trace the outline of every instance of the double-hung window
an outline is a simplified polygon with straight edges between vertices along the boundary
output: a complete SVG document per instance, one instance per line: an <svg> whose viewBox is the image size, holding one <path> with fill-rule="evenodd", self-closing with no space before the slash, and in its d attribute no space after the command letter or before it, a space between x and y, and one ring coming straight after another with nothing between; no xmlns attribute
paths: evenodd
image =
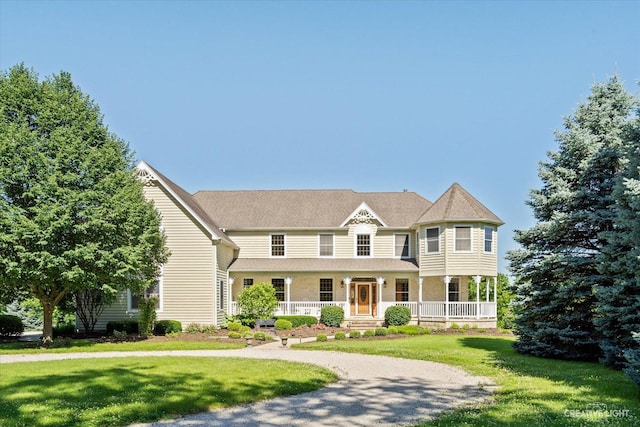
<svg viewBox="0 0 640 427"><path fill-rule="evenodd" d="M484 229L484 252L491 253L493 252L494 228L487 225Z"/></svg>
<svg viewBox="0 0 640 427"><path fill-rule="evenodd" d="M329 278L320 278L320 292L319 296L321 301L333 301L333 279Z"/></svg>
<svg viewBox="0 0 640 427"><path fill-rule="evenodd" d="M440 231L439 227L433 227L425 229L425 237L426 243L425 247L426 249L426 253L440 253Z"/></svg>
<svg viewBox="0 0 640 427"><path fill-rule="evenodd" d="M275 295L277 300L280 301L285 301L285 280L282 278L273 278L272 281L272 285L275 290Z"/></svg>
<svg viewBox="0 0 640 427"><path fill-rule="evenodd" d="M271 234L271 257L285 257L285 234Z"/></svg>
<svg viewBox="0 0 640 427"><path fill-rule="evenodd" d="M371 235L367 234L356 234L356 256L363 257L367 257L371 256Z"/></svg>
<svg viewBox="0 0 640 427"><path fill-rule="evenodd" d="M244 278L243 281L243 289L245 289L251 287L253 284L253 278Z"/></svg>
<svg viewBox="0 0 640 427"><path fill-rule="evenodd" d="M394 236L395 254L394 252L395 257L404 258L409 258L409 234L395 234Z"/></svg>
<svg viewBox="0 0 640 427"><path fill-rule="evenodd" d="M396 278L396 288L395 297L397 302L405 302L409 301L409 283L408 279L404 278Z"/></svg>
<svg viewBox="0 0 640 427"><path fill-rule="evenodd" d="M334 234L319 234L319 257L334 257Z"/></svg>
<svg viewBox="0 0 640 427"><path fill-rule="evenodd" d="M448 296L448 300L451 302L458 302L460 297L460 293L459 280L458 278L452 278L449 284L448 289L449 289Z"/></svg>
<svg viewBox="0 0 640 427"><path fill-rule="evenodd" d="M135 311L139 310L139 303L141 297L147 298L153 296L158 297L158 304L157 308L160 309L161 305L160 280L156 280L153 286L152 286L147 289L141 294L132 293L131 291L128 291L128 311Z"/></svg>
<svg viewBox="0 0 640 427"><path fill-rule="evenodd" d="M472 232L471 234L472 228L471 226L455 226L454 230L455 234L455 251L464 252L470 252L472 247Z"/></svg>

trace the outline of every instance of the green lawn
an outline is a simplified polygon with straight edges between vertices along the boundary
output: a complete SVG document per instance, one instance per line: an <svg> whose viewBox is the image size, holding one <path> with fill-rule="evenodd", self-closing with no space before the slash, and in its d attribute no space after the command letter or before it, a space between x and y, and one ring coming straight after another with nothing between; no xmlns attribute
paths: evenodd
<svg viewBox="0 0 640 427"><path fill-rule="evenodd" d="M90 359L21 363L0 365L0 423L3 427L44 426L121 426L136 422L147 422L229 406L316 390L335 380L336 376L330 371L311 365L279 361L230 358L163 357L136 357L124 359Z"/></svg>
<svg viewBox="0 0 640 427"><path fill-rule="evenodd" d="M492 402L482 406L454 411L422 426L539 426L567 426L600 425L621 426L640 425L640 391L624 374L595 363L570 362L519 355L511 348L513 338L500 336L458 335L439 335L435 334L403 339L365 341L354 339L297 345L297 348L365 353L439 362L460 367L473 374L488 377L500 386Z"/></svg>
<svg viewBox="0 0 640 427"><path fill-rule="evenodd" d="M32 354L55 353L88 352L131 351L156 351L179 350L219 350L241 348L245 346L245 341L238 341L238 343L226 343L213 339L209 341L184 341L178 340L156 341L123 342L119 343L95 343L89 340L83 339L69 340L65 345L61 347L44 349L36 348L27 348L34 345L33 343L21 342L6 343L0 344L0 355L9 354Z"/></svg>

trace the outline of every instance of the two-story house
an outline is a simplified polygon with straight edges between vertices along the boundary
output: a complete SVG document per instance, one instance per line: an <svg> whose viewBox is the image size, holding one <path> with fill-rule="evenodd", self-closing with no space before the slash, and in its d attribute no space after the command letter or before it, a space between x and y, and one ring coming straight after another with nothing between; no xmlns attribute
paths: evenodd
<svg viewBox="0 0 640 427"><path fill-rule="evenodd" d="M321 308L328 304L343 307L347 323L365 320L382 322L387 307L397 305L408 306L416 323L444 326L454 322L496 327L497 229L503 222L459 185L455 183L434 203L413 192L357 192L349 190L202 191L191 195L146 163L142 161L138 167L140 177L145 183L145 193L159 211L171 254L152 293L159 297L158 318L180 320L185 327L188 323L221 324L225 315L238 313L237 297L243 289L259 282L271 283L280 302L278 313L319 315ZM105 311L97 328L105 327L107 321L137 316L137 296L127 293Z"/></svg>

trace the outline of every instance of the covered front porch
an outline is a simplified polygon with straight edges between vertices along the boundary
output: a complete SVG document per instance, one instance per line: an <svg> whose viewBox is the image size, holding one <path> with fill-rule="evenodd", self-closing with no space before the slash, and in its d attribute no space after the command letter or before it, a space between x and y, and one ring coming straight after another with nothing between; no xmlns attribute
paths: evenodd
<svg viewBox="0 0 640 427"><path fill-rule="evenodd" d="M360 275L337 277L322 273L291 276L284 274L272 277L271 282L277 290L277 294L281 300L275 315L307 315L319 317L323 306L337 306L342 308L345 314L345 322L349 325L359 322L374 321L382 325L386 308L398 305L407 307L411 313L413 323L435 327L449 327L452 323L490 328L496 327L497 318L496 287L496 277L465 276L449 277L421 277L395 272L387 272L387 274L375 277ZM239 314L239 308L235 300L241 289L237 288L231 294L233 298L229 305L229 315Z"/></svg>

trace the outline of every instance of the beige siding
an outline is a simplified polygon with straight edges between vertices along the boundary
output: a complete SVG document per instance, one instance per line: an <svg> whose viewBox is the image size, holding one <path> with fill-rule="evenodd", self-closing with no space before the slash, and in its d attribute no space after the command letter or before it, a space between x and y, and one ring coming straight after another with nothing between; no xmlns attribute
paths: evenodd
<svg viewBox="0 0 640 427"><path fill-rule="evenodd" d="M157 314L159 320L167 319L178 320L185 326L191 323L215 323L215 295L214 291L215 275L215 250L210 237L168 193L156 186L145 186L145 195L152 200L162 217L162 225L167 237L167 246L171 254L167 263L163 266L161 282L161 304ZM102 330L107 321L137 317L137 311L127 312L127 294L123 293L117 303L107 309L101 319L100 325Z"/></svg>
<svg viewBox="0 0 640 427"><path fill-rule="evenodd" d="M270 234L267 232L253 232L233 231L226 234L241 248L239 256L243 258L266 258L270 257Z"/></svg>
<svg viewBox="0 0 640 427"><path fill-rule="evenodd" d="M215 247L216 259L216 299L217 303L216 308L216 316L215 323L219 325L223 323L225 314L231 299L229 294L230 290L228 286L227 270L233 259L234 255L234 249L227 245L222 244ZM221 280L224 289L223 291L220 285Z"/></svg>

